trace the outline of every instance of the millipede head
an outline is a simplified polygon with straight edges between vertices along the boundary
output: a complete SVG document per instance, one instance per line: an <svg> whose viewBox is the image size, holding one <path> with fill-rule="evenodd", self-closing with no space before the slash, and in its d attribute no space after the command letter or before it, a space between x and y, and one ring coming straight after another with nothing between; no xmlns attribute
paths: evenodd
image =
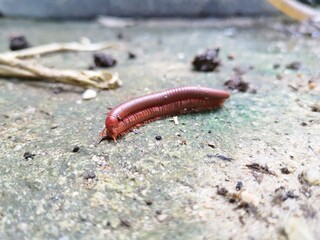
<svg viewBox="0 0 320 240"><path fill-rule="evenodd" d="M109 131L107 127L105 127L100 133L97 141L98 143L98 144L105 140L109 139L113 139L113 140L116 144L117 140L116 139L117 135L116 132L113 130Z"/></svg>

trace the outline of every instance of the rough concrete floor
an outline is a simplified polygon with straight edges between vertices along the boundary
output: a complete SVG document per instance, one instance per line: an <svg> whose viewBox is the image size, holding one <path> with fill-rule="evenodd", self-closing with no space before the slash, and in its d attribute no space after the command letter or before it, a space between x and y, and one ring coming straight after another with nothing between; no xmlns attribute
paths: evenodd
<svg viewBox="0 0 320 240"><path fill-rule="evenodd" d="M135 60L128 60L125 52L110 51L118 60L118 65L111 70L119 73L124 85L116 90L99 92L98 97L89 101L81 101L81 89L53 83L0 78L0 239L227 239L301 239L299 233L311 238L320 235L320 189L319 185L320 165L320 113L311 111L312 105L320 102L319 85L319 61L320 47L316 39L288 37L272 29L279 19L220 21L204 26L180 23L176 24L141 24L125 29L108 29L94 22L38 22L0 19L0 51L7 51L7 37L14 32L24 33L33 45L59 41L67 42L86 37L94 41L108 40L125 44L138 55ZM225 81L232 76L234 67L244 68L254 67L243 76L257 92L234 93L221 110L180 116L178 126L168 119L150 123L119 139L118 143L104 142L96 147L93 144L104 124L105 114L109 108L131 98L167 88L186 85L199 85L223 89ZM199 50L220 45L223 64L217 73L201 73L192 71L190 61ZM55 67L87 68L92 62L91 53L73 53L46 57L42 62ZM301 61L303 67L297 71L285 69L285 65L295 60ZM262 172L250 169L246 165L255 163L260 164ZM317 84L316 88L310 89L307 82L311 79ZM24 159L25 152L36 154L32 159ZM235 187L240 180L244 187L238 192ZM124 39L118 41L117 34L123 32ZM235 56L233 62L227 59L228 53ZM80 147L79 152L72 152L75 145ZM278 69L273 69L273 64L281 64ZM156 140L155 135L161 135L163 140ZM232 158L230 161L216 155ZM229 192L224 196L223 187ZM281 75L281 80L277 79L276 75Z"/></svg>

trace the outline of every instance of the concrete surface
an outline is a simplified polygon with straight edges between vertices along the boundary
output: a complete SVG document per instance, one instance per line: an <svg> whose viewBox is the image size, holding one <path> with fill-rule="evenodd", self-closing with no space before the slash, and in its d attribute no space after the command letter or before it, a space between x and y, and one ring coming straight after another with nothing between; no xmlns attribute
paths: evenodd
<svg viewBox="0 0 320 240"><path fill-rule="evenodd" d="M128 60L125 52L108 51L118 59L118 65L110 70L118 72L124 84L122 88L112 91L100 91L97 98L90 101L81 101L82 89L52 83L0 78L0 239L252 239L302 239L297 237L306 236L315 239L320 233L319 213L320 209L320 187L316 185L320 177L319 155L320 151L320 113L311 111L311 105L320 102L319 77L319 58L320 48L317 39L288 37L272 29L280 19L236 19L220 21L212 20L211 26L188 22L179 24L141 23L133 27L124 29L108 29L94 22L80 22L18 21L0 19L1 51L7 51L8 47L5 39L14 32L24 33L34 46L55 41L72 41L84 36L94 41L109 40L125 44L129 49L137 54L137 60ZM232 75L234 67L247 69L250 65L254 68L243 76L257 92L234 93L221 110L180 116L178 126L168 119L150 123L120 138L117 144L105 141L96 147L93 144L103 127L105 116L108 109L130 98L167 88L186 85L199 85L224 89L223 83ZM192 71L190 63L194 55L205 48L220 46L223 64L217 73L201 73ZM92 63L91 53L73 53L46 57L42 62L51 66L61 67L86 68ZM251 170L245 165L257 163L275 173L271 175ZM285 65L295 60L301 61L302 69L298 71L284 69ZM223 197L217 193L217 186L226 188L232 196ZM235 188L238 181L242 181L244 193L240 194ZM312 78L317 86L310 91L307 83ZM234 159L229 161L215 157L216 153ZM26 151L34 155L33 159L24 157ZM281 168L288 168L289 174L282 174ZM226 58L231 53L235 58L232 62ZM75 145L80 147L79 152L72 152ZM123 40L116 39L120 31L123 35ZM162 140L156 141L155 135L162 135ZM279 69L273 69L275 63L281 64ZM277 74L283 78L278 81ZM291 190L291 197L286 197Z"/></svg>
<svg viewBox="0 0 320 240"><path fill-rule="evenodd" d="M244 15L265 15L276 12L267 1L255 0L227 0L222 1L218 0L134 0L71 0L60 0L56 1L48 0L0 0L0 12L5 16L21 17L48 18L93 18L99 15L124 16L129 17L198 17L217 16Z"/></svg>

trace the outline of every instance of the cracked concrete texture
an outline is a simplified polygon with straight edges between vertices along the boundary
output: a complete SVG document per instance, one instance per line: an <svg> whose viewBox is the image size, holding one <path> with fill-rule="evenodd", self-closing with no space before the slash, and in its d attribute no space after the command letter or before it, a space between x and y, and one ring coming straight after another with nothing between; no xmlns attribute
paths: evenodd
<svg viewBox="0 0 320 240"><path fill-rule="evenodd" d="M109 70L118 72L124 84L121 88L111 91L100 91L97 98L90 101L81 101L81 89L53 83L7 79L0 79L0 239L213 239L284 239L300 232L316 237L320 234L319 209L320 187L310 181L311 176L319 180L320 126L319 113L311 111L311 106L320 101L318 71L320 48L316 39L287 37L271 28L279 19L254 19L220 20L209 25L193 24L166 25L150 23L141 23L127 29L108 29L95 22L68 22L24 21L0 19L1 35L0 50L7 51L6 38L13 32L23 32L34 46L55 41L74 41L84 36L94 41L108 40L121 42L138 55L136 60L128 60L125 52L108 51L118 59L118 66ZM109 108L131 98L168 88L186 85L199 85L224 89L223 83L234 74L233 67L246 69L254 67L243 76L257 93L234 93L220 110L180 116L178 126L168 119L150 123L120 138L117 144L106 141L95 147L94 142L104 123L105 114ZM201 73L192 71L190 63L195 53L206 48L220 46L223 64L217 73ZM87 68L92 62L91 53L72 53L47 57L40 61L51 66L62 67ZM268 167L276 175L270 175L251 170L246 165L253 163ZM285 69L285 65L295 60L301 61L303 67L297 71ZM238 181L243 182L242 200L235 188ZM225 188L231 195L222 196L217 193L217 186ZM315 89L308 89L308 82L311 78L318 85ZM232 161L224 161L216 155L231 157ZM26 152L36 155L32 158L23 158ZM123 32L124 40L116 39L119 32ZM232 62L226 58L229 54L236 56ZM290 174L283 174L281 168L287 168ZM74 145L80 147L79 152L73 152ZM163 140L156 140L155 135L161 135ZM273 69L275 63L280 64L280 68ZM289 191L295 193L285 199ZM280 73L281 81L276 78Z"/></svg>

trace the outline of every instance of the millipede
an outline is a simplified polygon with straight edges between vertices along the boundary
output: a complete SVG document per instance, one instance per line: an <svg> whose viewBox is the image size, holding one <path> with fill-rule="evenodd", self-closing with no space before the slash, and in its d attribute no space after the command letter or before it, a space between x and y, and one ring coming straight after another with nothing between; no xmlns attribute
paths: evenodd
<svg viewBox="0 0 320 240"><path fill-rule="evenodd" d="M105 127L101 132L99 136L100 142L108 138L113 139L116 143L117 136L122 135L131 129L144 123L166 117L189 113L209 110L221 107L223 103L230 95L228 92L221 90L197 86L187 86L185 87L179 87L166 90L159 92L146 95L127 101L113 108L107 115L105 122Z"/></svg>

